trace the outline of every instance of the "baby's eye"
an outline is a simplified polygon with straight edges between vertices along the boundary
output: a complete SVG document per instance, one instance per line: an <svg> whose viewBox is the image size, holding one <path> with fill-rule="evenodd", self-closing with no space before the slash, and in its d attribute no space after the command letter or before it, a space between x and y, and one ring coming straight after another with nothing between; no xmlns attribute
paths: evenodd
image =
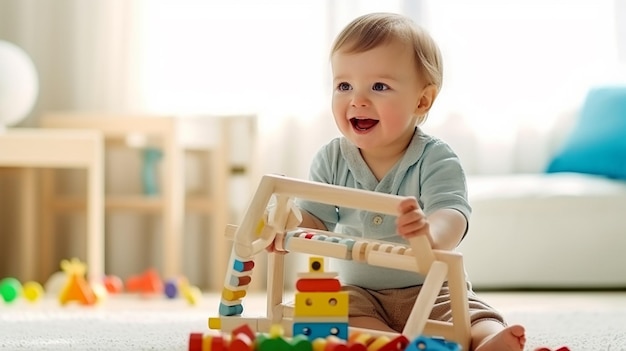
<svg viewBox="0 0 626 351"><path fill-rule="evenodd" d="M346 91L351 89L351 85L345 82L342 82L337 85L337 90L342 91Z"/></svg>
<svg viewBox="0 0 626 351"><path fill-rule="evenodd" d="M385 84L380 82L377 82L373 84L372 89L376 91L383 91L389 89L389 86Z"/></svg>

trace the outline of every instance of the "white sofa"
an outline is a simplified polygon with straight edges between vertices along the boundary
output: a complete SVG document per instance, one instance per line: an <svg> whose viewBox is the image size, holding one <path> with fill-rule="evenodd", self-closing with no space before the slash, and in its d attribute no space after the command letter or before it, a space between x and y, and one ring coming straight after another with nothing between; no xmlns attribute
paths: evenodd
<svg viewBox="0 0 626 351"><path fill-rule="evenodd" d="M626 182L595 176L573 173L529 174L513 174L497 176L470 176L468 180L469 197L473 210L468 235L458 249L464 256L464 261L469 278L476 289L527 288L549 289L554 288L605 288L626 287Z"/></svg>
<svg viewBox="0 0 626 351"><path fill-rule="evenodd" d="M468 194L473 210L467 236L458 249L463 253L468 276L476 288L626 288L626 86L607 86L591 89L577 113L564 115L564 119L542 134L525 134L516 138L515 150L498 160L516 162L514 171L497 175L483 175L479 172L468 173ZM483 159L490 159L502 151L497 146L483 152ZM535 166L525 168L520 164L527 160L533 160ZM531 172L519 171L534 168Z"/></svg>

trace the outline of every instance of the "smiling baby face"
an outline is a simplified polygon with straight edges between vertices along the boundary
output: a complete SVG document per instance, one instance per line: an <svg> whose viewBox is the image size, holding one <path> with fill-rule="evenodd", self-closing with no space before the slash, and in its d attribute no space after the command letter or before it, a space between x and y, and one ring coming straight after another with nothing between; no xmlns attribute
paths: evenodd
<svg viewBox="0 0 626 351"><path fill-rule="evenodd" d="M427 111L421 111L424 104L423 96L428 84L420 77L415 60L415 55L410 46L403 45L401 41L392 41L361 52L349 52L342 50L336 51L331 57L334 88L332 102L332 109L336 123L343 135L364 151L369 150L402 147L406 147L412 136L414 128L419 118Z"/></svg>

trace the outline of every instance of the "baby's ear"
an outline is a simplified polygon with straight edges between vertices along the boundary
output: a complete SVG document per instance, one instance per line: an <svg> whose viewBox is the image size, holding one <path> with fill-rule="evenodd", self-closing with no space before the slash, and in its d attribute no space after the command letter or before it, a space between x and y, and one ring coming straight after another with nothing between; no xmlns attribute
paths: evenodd
<svg viewBox="0 0 626 351"><path fill-rule="evenodd" d="M423 89L420 97L417 104L415 112L416 115L421 116L425 115L431 108L438 93L438 90L436 86L432 84L430 84Z"/></svg>

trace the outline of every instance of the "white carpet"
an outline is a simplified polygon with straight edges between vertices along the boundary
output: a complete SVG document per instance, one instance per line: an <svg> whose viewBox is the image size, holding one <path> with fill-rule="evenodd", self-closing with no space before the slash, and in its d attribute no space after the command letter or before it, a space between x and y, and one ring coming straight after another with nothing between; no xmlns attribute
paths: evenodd
<svg viewBox="0 0 626 351"><path fill-rule="evenodd" d="M0 350L165 350L169 351L186 350L189 332L209 332L206 318L217 315L218 297L206 294L198 306L190 306L183 300L168 300L164 298L143 299L135 296L112 297L99 306L85 307L77 305L62 307L54 300L47 299L32 305L22 300L9 305L0 304ZM626 292L588 293L490 293L481 294L493 305L501 310L511 323L520 323L526 326L528 339L527 350L546 345L554 348L565 345L574 351L626 350ZM258 316L263 314L265 301L263 296L254 295L244 298L246 314Z"/></svg>

